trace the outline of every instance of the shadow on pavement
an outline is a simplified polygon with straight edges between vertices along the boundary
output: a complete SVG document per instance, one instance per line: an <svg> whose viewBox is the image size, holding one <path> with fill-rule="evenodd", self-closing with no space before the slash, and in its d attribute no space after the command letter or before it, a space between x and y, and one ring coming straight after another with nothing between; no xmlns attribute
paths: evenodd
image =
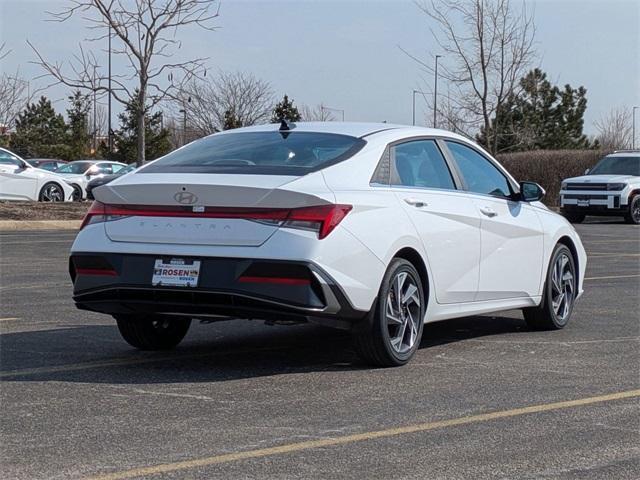
<svg viewBox="0 0 640 480"><path fill-rule="evenodd" d="M208 325L194 325L185 341L176 350L161 352L140 352L129 347L120 337L116 326L86 326L4 334L0 338L0 374L2 381L46 381L118 384L192 383L224 381L255 377L323 371L367 370L371 368L360 361L351 346L349 333L311 325L283 327L247 326L247 322L239 320ZM425 325L421 350L467 339L521 332L528 328L520 318L482 316L457 319Z"/></svg>

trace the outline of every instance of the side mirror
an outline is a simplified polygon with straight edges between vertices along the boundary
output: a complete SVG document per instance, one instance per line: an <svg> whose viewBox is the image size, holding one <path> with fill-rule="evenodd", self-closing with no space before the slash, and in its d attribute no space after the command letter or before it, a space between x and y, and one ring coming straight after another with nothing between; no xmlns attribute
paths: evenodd
<svg viewBox="0 0 640 480"><path fill-rule="evenodd" d="M544 196L546 192L538 183L525 181L520 183L520 192L521 200L527 202L532 202L541 200Z"/></svg>
<svg viewBox="0 0 640 480"><path fill-rule="evenodd" d="M588 175L590 171L590 170L588 167L584 172L585 175Z"/></svg>

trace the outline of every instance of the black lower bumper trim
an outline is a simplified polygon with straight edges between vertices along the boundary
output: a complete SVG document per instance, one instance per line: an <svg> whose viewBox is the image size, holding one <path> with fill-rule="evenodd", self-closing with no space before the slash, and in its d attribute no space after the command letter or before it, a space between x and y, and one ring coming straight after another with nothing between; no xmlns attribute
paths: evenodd
<svg viewBox="0 0 640 480"><path fill-rule="evenodd" d="M113 315L130 315L169 314L194 318L226 317L271 320L313 321L340 328L363 319L368 312L354 309L338 285L324 272L312 263L297 262L220 258L198 258L202 263L200 284L195 288L151 286L151 274L156 256L143 255L83 253L73 255L70 260L70 269L74 285L74 300L78 308ZM237 280L246 272L255 272L258 267L262 271L269 268L291 273L307 272L312 281L304 285L251 285ZM116 276L85 275L75 268L102 257L103 262L113 267Z"/></svg>

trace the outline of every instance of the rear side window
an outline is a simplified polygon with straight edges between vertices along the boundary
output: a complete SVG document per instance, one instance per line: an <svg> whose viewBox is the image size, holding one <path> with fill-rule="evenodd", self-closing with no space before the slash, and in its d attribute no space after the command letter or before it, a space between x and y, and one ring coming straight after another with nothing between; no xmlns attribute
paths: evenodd
<svg viewBox="0 0 640 480"><path fill-rule="evenodd" d="M141 169L139 173L213 173L290 175L301 176L307 173L321 169L349 158L364 146L365 141L359 138L338 134L307 132L244 132L217 134L194 142L159 159L147 167Z"/></svg>
<svg viewBox="0 0 640 480"><path fill-rule="evenodd" d="M395 171L392 177L391 184L410 187L425 188L456 189L452 176L444 158L434 140L417 140L392 146L392 155Z"/></svg>
<svg viewBox="0 0 640 480"><path fill-rule="evenodd" d="M512 192L507 179L492 163L483 156L474 150L459 143L447 141L447 146L451 152L467 185L468 191L483 194L499 197L510 197Z"/></svg>

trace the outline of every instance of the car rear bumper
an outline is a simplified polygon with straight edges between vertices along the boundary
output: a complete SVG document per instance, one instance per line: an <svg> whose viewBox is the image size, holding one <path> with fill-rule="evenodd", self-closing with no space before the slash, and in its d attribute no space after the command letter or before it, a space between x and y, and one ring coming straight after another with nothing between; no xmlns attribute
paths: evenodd
<svg viewBox="0 0 640 480"><path fill-rule="evenodd" d="M200 275L197 287L152 286L151 282L155 260L161 257L157 255L103 253L74 253L70 259L69 267L74 286L73 298L78 308L114 315L131 314L167 314L196 318L209 318L224 317L258 319L274 321L310 321L338 328L347 328L366 317L368 312L353 307L340 287L326 272L313 263L240 258L188 257L201 262ZM163 257L166 262L172 257Z"/></svg>

